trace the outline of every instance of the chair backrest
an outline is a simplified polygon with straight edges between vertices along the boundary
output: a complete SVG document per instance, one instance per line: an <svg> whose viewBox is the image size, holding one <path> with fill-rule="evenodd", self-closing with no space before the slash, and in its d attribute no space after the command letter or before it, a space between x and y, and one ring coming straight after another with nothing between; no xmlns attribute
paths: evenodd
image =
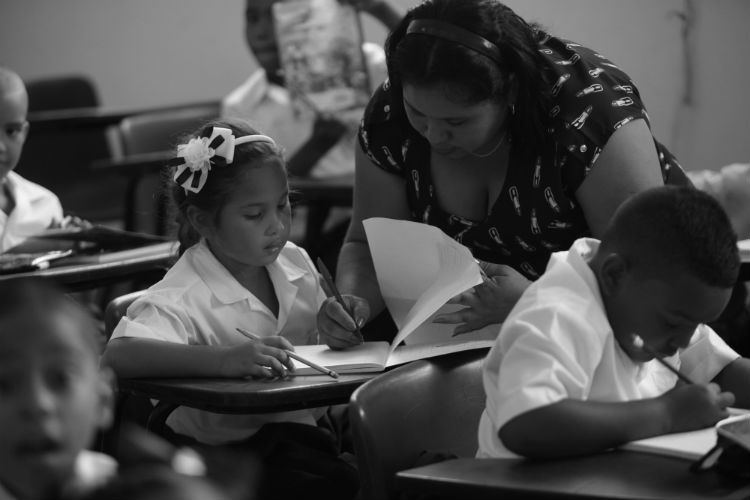
<svg viewBox="0 0 750 500"><path fill-rule="evenodd" d="M115 328L120 320L125 314L129 305L146 292L146 290L140 290L116 297L109 302L105 309L104 318L104 330L106 340L109 340Z"/></svg>
<svg viewBox="0 0 750 500"><path fill-rule="evenodd" d="M45 111L98 106L100 102L95 83L86 75L62 75L58 76L28 80L25 84L29 98L29 112Z"/></svg>
<svg viewBox="0 0 750 500"><path fill-rule="evenodd" d="M363 384L352 395L349 409L355 449L361 481L361 495L363 499L397 497L394 485L394 473L416 466L418 458L423 451L452 454L462 457L474 457L477 447L477 430L480 416L485 404L485 397L482 384L481 365L488 349L479 349L416 361L387 372Z"/></svg>
<svg viewBox="0 0 750 500"><path fill-rule="evenodd" d="M119 132L123 155L129 155L172 150L183 136L193 131L206 122L219 117L219 106L217 102L204 105L133 115L122 120L119 127Z"/></svg>
<svg viewBox="0 0 750 500"><path fill-rule="evenodd" d="M39 125L34 119L40 113L55 112L79 108L98 108L100 102L96 84L90 77L83 75L61 75L25 81L29 98L29 118L31 126L17 169L18 173L30 180L38 183L51 190L59 197L65 211L93 221L111 221L122 217L123 209L122 194L125 190L126 180L118 176L93 176L89 168L92 161L110 158L111 153L106 124L90 124L85 126Z"/></svg>

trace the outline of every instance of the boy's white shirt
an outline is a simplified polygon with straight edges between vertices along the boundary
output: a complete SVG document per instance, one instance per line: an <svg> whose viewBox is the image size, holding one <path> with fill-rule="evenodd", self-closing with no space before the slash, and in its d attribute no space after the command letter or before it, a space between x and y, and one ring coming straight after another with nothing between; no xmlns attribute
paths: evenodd
<svg viewBox="0 0 750 500"><path fill-rule="evenodd" d="M77 457L73 476L69 481L67 486L78 492L85 492L104 485L108 481L115 477L118 469L118 465L115 459L108 455L90 450L82 450ZM4 486L0 483L0 500L16 500L16 497L6 490Z"/></svg>
<svg viewBox="0 0 750 500"><path fill-rule="evenodd" d="M7 174L6 182L11 195L14 200L15 206L9 215L0 210L0 253L5 251L12 247L21 243L30 236L37 234L48 228L53 222L62 220L63 214L62 208L58 197L44 187L25 179L17 173L12 171Z"/></svg>
<svg viewBox="0 0 750 500"><path fill-rule="evenodd" d="M279 303L278 318L256 297L239 283L215 257L204 240L187 250L161 281L152 286L149 291L133 303L113 332L112 339L120 337L138 337L194 345L237 345L250 341L234 329L241 326L261 337L281 335L295 345L318 343L316 320L318 310L325 298L315 267L305 251L291 242L287 243L276 260L267 266ZM207 444L218 444L245 439L253 434L266 422L291 421L313 424L324 410L286 412L257 415L234 415L210 413L179 406L168 418L167 424L176 432L187 435Z"/></svg>
<svg viewBox="0 0 750 500"><path fill-rule="evenodd" d="M518 457L504 446L498 435L499 428L519 414L566 399L619 402L655 397L674 387L677 377L655 360L640 364L631 360L617 343L606 315L596 278L587 263L598 247L600 241L583 237L574 243L569 251L553 253L544 274L528 288L503 324L496 342L483 363L483 382L487 400L479 423L477 457ZM710 381L728 364L739 357L709 326L699 325L688 347L667 359L700 384Z"/></svg>
<svg viewBox="0 0 750 500"><path fill-rule="evenodd" d="M291 157L310 137L315 119L315 113L306 107L295 109L287 89L269 82L265 70L261 68L251 53L250 67L251 71L249 78L241 85L228 94L222 101L222 116L240 118L247 120L265 134L273 137L276 142L285 149L287 158ZM328 151L317 163L310 172L310 177L321 178L350 174L354 172L354 155L356 147L356 135L359 123L358 119L348 124L347 130L337 144ZM381 83L387 75L385 67L385 57L382 47L366 41L362 46L373 88Z"/></svg>

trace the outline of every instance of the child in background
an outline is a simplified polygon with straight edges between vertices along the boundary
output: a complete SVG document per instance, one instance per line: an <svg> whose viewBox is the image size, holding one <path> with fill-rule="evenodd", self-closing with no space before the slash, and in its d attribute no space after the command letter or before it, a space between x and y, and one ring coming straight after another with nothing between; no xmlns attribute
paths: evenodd
<svg viewBox="0 0 750 500"><path fill-rule="evenodd" d="M116 462L106 455L86 450L99 428L106 427L111 422L113 405L112 376L110 369L99 367L99 355L102 347L101 334L91 317L81 307L45 282L33 278L0 283L0 499L45 498L73 497L78 493L102 484L116 473Z"/></svg>
<svg viewBox="0 0 750 500"><path fill-rule="evenodd" d="M52 192L22 177L13 171L19 161L29 129L27 118L28 104L28 97L24 83L18 74L8 68L0 67L0 253L22 242L28 237L62 221L63 217L62 207L58 199Z"/></svg>
<svg viewBox="0 0 750 500"><path fill-rule="evenodd" d="M738 356L705 323L718 317L728 300L738 275L739 260L735 234L725 213L712 196L691 188L659 187L633 196L619 208L601 242L586 237L576 241L568 252L554 252L543 276L527 289L502 326L498 339L485 360L483 380L488 402L480 420L478 457L513 457L552 458L598 452L641 438L707 427L728 416L727 406L750 406L750 360ZM637 338L694 381L695 385L678 383L676 376L640 347Z"/></svg>
<svg viewBox="0 0 750 500"><path fill-rule="evenodd" d="M258 133L243 121L224 121L211 123L179 148L173 166L173 195L178 211L179 233L183 254L165 276L132 304L114 331L102 359L121 377L284 377L294 366L284 350L293 350L293 344L317 344L316 313L325 297L317 272L305 251L288 241L291 218L288 183L282 154L272 139ZM260 496L285 496L338 497L352 495L356 489L356 472L337 457L333 437L315 426L325 409L256 415L227 415L178 407L166 421L179 440L214 445L234 444L259 452L266 468ZM263 339L259 342L250 341L235 329L241 326Z"/></svg>

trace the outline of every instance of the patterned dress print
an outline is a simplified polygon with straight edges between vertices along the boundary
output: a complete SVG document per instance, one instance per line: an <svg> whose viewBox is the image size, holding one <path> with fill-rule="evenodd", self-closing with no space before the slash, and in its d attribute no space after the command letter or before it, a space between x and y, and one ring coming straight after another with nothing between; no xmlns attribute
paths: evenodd
<svg viewBox="0 0 750 500"><path fill-rule="evenodd" d="M627 75L608 59L578 44L546 35L538 47L553 75L553 100L546 125L552 146L526 162L511 144L508 172L499 196L485 219L480 221L469 220L443 211L435 198L431 177L429 143L411 127L403 111L400 92L386 80L373 96L365 112L359 131L359 145L377 167L404 177L412 219L435 226L468 247L477 259L510 265L530 279L535 279L544 271L551 252L568 249L575 239L591 234L574 194L591 169L612 133L630 121L640 119L649 120L637 88ZM655 140L665 183L684 184L689 182L671 153Z"/></svg>

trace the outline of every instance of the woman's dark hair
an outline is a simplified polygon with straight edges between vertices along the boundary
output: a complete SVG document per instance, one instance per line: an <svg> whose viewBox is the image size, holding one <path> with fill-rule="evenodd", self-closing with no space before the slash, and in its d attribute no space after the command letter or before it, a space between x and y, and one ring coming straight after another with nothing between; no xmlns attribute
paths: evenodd
<svg viewBox="0 0 750 500"><path fill-rule="evenodd" d="M386 54L389 79L394 88L400 90L404 83L420 86L439 85L456 99L469 104L506 98L511 88L511 78L517 87L518 96L515 102L515 113L511 121L511 137L522 152L540 151L545 138L543 120L549 109L551 83L545 69L545 62L539 52L539 40L545 35L537 25L528 23L506 6L494 0L427 0L410 10L386 40ZM406 35L409 24L416 19L440 20L465 29L495 44L500 50L501 64L464 45L429 35L417 33Z"/></svg>
<svg viewBox="0 0 750 500"><path fill-rule="evenodd" d="M215 222L218 222L221 211L230 195L236 188L238 181L248 168L257 168L264 160L275 159L284 166L282 150L277 146L266 142L252 142L235 146L233 161L230 165L212 167L201 190L197 193L187 191L171 179L174 172L173 168L165 169L163 180L169 188L171 211L175 218L177 226L177 236L180 243L180 254L200 240L200 235L188 220L187 213L188 207L194 206L212 215ZM236 138L260 133L243 120L235 119L223 119L210 122L185 138L181 143L187 143L189 139L202 136L207 129L210 133L211 127L221 127L230 129Z"/></svg>

